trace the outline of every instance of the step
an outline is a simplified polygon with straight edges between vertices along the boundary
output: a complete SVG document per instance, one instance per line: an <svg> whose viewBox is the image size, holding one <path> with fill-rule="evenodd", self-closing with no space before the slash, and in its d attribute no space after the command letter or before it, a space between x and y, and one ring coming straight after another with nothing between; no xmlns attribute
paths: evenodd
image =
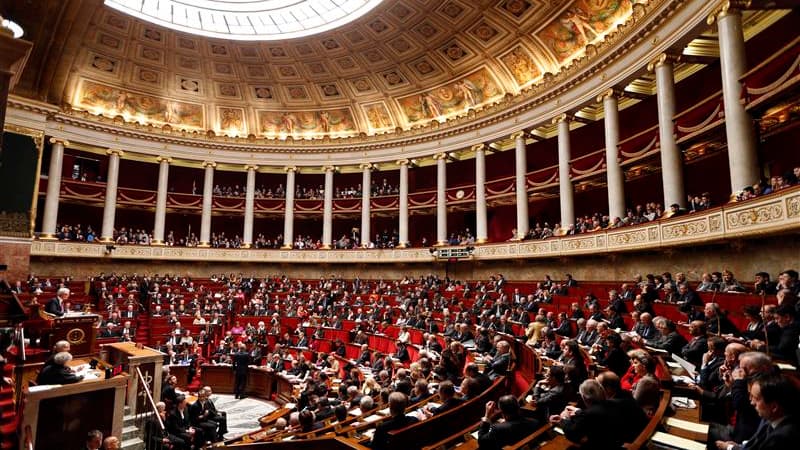
<svg viewBox="0 0 800 450"><path fill-rule="evenodd" d="M123 427L121 439L124 441L140 436L140 431L138 427L134 425L128 425Z"/></svg>
<svg viewBox="0 0 800 450"><path fill-rule="evenodd" d="M140 437L136 437L128 440L123 440L121 444L121 449L126 450L145 450L145 443Z"/></svg>

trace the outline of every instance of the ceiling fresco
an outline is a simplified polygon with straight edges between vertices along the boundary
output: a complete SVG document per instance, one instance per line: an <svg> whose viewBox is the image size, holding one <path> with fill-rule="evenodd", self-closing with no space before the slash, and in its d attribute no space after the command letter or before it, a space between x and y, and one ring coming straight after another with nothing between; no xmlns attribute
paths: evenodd
<svg viewBox="0 0 800 450"><path fill-rule="evenodd" d="M349 24L322 33L301 38L269 41L250 41L212 38L166 28L105 6L97 8L88 27L63 57L70 66L61 94L63 106L128 121L190 131L240 137L251 135L272 139L314 139L390 133L466 116L519 93L565 68L624 24L633 20L635 7L653 0L384 0L369 12Z"/></svg>

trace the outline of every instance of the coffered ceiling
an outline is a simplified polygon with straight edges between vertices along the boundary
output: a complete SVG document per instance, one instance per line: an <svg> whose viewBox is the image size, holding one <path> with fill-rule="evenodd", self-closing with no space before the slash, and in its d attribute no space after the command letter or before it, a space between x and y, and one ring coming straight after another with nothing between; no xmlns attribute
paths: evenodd
<svg viewBox="0 0 800 450"><path fill-rule="evenodd" d="M547 73L557 73L606 38L622 31L652 0L385 0L352 23L315 35L288 40L254 41L213 38L169 29L105 6L101 0L23 0L3 10L23 26L37 48L15 93L63 106L132 122L217 135L248 136L282 139L337 137L391 133L469 115L543 80Z"/></svg>

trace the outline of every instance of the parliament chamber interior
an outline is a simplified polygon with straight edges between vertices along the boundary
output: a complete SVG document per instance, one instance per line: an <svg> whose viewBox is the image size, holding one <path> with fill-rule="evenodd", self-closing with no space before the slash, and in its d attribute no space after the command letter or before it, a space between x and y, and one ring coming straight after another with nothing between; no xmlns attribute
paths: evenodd
<svg viewBox="0 0 800 450"><path fill-rule="evenodd" d="M226 448L426 450L513 449L791 449L800 439L800 53L800 2L793 0L0 0L0 365L0 449L43 450L71 449L184 450Z"/></svg>

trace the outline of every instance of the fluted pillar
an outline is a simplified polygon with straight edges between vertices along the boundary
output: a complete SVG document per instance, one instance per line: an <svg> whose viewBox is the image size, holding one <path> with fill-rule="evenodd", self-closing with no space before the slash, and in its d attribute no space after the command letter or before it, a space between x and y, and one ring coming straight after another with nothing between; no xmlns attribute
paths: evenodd
<svg viewBox="0 0 800 450"><path fill-rule="evenodd" d="M558 146L559 168L559 183L560 207L561 215L560 222L562 229L566 230L571 225L575 224L574 199L574 190L570 172L571 162L571 155L570 132L569 126L570 120L566 115L562 115L554 119L554 123L558 124Z"/></svg>
<svg viewBox="0 0 800 450"><path fill-rule="evenodd" d="M516 223L517 235L513 238L521 240L526 236L529 230L529 216L528 205L527 182L527 150L524 130L511 135L515 142L515 181L516 203Z"/></svg>
<svg viewBox="0 0 800 450"><path fill-rule="evenodd" d="M624 188L624 177L622 169L619 162L619 118L618 99L616 93L610 89L597 99L602 101L604 108L604 117L607 185L609 212L609 219L612 224L615 218L624 219L626 211Z"/></svg>
<svg viewBox="0 0 800 450"><path fill-rule="evenodd" d="M730 174L731 192L735 193L760 181L755 131L753 121L741 101L742 85L739 78L747 72L747 64L741 14L739 10L725 7L715 16L709 17L710 21L716 18L718 29L726 133Z"/></svg>
<svg viewBox="0 0 800 450"><path fill-rule="evenodd" d="M404 248L409 245L408 226L408 169L409 160L405 159L401 159L396 162L399 167L399 212L398 219L399 247Z"/></svg>
<svg viewBox="0 0 800 450"><path fill-rule="evenodd" d="M673 69L674 57L663 53L654 61L648 65L648 70L655 70L656 80L659 127L659 135L665 210L669 210L670 206L674 204L685 206L685 201L683 177L683 166L682 155L675 139L673 119L675 115L675 86Z"/></svg>
<svg viewBox="0 0 800 450"><path fill-rule="evenodd" d="M115 223L115 219L117 196L120 158L124 153L122 150L115 149L108 149L109 160L106 187L105 200L101 233L101 242L112 242L114 237L113 235Z"/></svg>
<svg viewBox="0 0 800 450"><path fill-rule="evenodd" d="M371 172L374 166L370 163L364 163L360 165L362 172L362 197L361 220L361 228L360 232L361 240L360 245L367 248L371 240Z"/></svg>
<svg viewBox="0 0 800 450"><path fill-rule="evenodd" d="M436 217L437 221L436 238L436 245L446 245L448 241L447 237L447 215L446 192L446 156L443 152L433 156L437 163L437 200Z"/></svg>
<svg viewBox="0 0 800 450"><path fill-rule="evenodd" d="M45 239L55 239L59 204L60 189L63 167L63 159L65 146L68 145L68 141L52 138L50 140L52 145L50 165L49 166L47 190L43 214L42 231L41 237Z"/></svg>
<svg viewBox="0 0 800 450"><path fill-rule="evenodd" d="M164 244L165 234L166 207L167 201L168 187L169 165L172 159L168 157L161 156L156 159L159 163L159 172L157 190L156 204L153 237L153 245L160 245Z"/></svg>
<svg viewBox="0 0 800 450"><path fill-rule="evenodd" d="M326 249L330 249L332 245L333 213L333 200L334 180L333 178L335 167L331 166L324 167L325 172L324 191L323 214L322 248Z"/></svg>
<svg viewBox="0 0 800 450"><path fill-rule="evenodd" d="M485 149L485 144L477 144L472 147L475 153L475 159L476 171L475 178L476 200L476 243L484 243L488 241L488 232L486 194L485 186L486 182Z"/></svg>
<svg viewBox="0 0 800 450"><path fill-rule="evenodd" d="M286 181L285 200L284 231L283 236L283 249L291 249L293 246L294 215L296 184L296 176L297 168L293 166L285 167L287 177Z"/></svg>
<svg viewBox="0 0 800 450"><path fill-rule="evenodd" d="M211 161L204 161L203 165L205 169L203 193L201 223L199 247L206 247L210 246L211 225L212 212L213 194L214 172L217 163Z"/></svg>
<svg viewBox="0 0 800 450"><path fill-rule="evenodd" d="M256 171L259 167L255 165L246 165L245 168L247 171L245 202L244 228L243 233L243 246L246 248L250 248L253 243L254 208L256 177Z"/></svg>

